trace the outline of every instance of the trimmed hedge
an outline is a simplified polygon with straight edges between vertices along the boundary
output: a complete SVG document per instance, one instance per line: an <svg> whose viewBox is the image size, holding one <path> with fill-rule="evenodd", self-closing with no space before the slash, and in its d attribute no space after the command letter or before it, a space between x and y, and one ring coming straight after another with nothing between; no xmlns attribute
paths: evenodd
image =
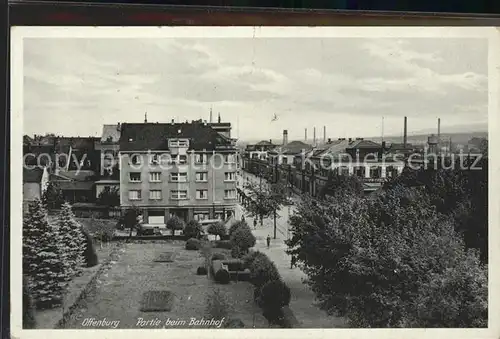
<svg viewBox="0 0 500 339"><path fill-rule="evenodd" d="M214 253L211 258L211 261L218 260L225 260L226 258L226 256L222 253Z"/></svg>
<svg viewBox="0 0 500 339"><path fill-rule="evenodd" d="M291 297L291 293L289 288L283 281L279 280L268 281L261 289L260 296L264 308L281 308L289 305Z"/></svg>
<svg viewBox="0 0 500 339"><path fill-rule="evenodd" d="M185 249L188 250L198 250L201 248L201 244L200 240L193 238L191 238L186 241Z"/></svg>
<svg viewBox="0 0 500 339"><path fill-rule="evenodd" d="M216 248L227 249L232 249L232 245L230 241L228 240L220 240L215 242L215 246Z"/></svg>
<svg viewBox="0 0 500 339"><path fill-rule="evenodd" d="M253 284L258 287L261 287L270 281L277 280L281 280L279 272L274 263L265 254L261 253L255 257L248 268L250 269L251 273L250 279Z"/></svg>
<svg viewBox="0 0 500 339"><path fill-rule="evenodd" d="M208 272L207 271L206 267L202 266L201 266L197 268L197 275L207 275Z"/></svg>

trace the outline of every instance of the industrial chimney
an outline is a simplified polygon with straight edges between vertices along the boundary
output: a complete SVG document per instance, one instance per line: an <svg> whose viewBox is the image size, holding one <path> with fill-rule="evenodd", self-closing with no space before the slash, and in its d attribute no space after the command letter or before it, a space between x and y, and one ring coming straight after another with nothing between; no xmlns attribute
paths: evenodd
<svg viewBox="0 0 500 339"><path fill-rule="evenodd" d="M313 146L316 146L316 129L314 126L313 131Z"/></svg>
<svg viewBox="0 0 500 339"><path fill-rule="evenodd" d="M288 132L287 130L283 130L283 146L286 146L288 142Z"/></svg>
<svg viewBox="0 0 500 339"><path fill-rule="evenodd" d="M304 140L307 144L307 128L305 128L305 138Z"/></svg>
<svg viewBox="0 0 500 339"><path fill-rule="evenodd" d="M404 134L403 141L404 147L406 150L407 146L407 118L405 115L404 120Z"/></svg>
<svg viewBox="0 0 500 339"><path fill-rule="evenodd" d="M438 118L438 136L437 134L438 140L438 144L440 141L440 118Z"/></svg>
<svg viewBox="0 0 500 339"><path fill-rule="evenodd" d="M323 143L326 143L326 126L324 126L323 130L324 138L323 139Z"/></svg>

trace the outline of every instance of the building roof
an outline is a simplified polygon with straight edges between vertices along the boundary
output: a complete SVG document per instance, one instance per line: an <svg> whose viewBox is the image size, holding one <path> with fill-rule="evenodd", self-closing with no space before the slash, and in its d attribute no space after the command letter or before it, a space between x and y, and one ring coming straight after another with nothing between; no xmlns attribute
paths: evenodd
<svg viewBox="0 0 500 339"><path fill-rule="evenodd" d="M41 180L43 175L43 171L44 170L39 167L35 167L34 169L29 169L25 167L23 167L23 183L41 183Z"/></svg>
<svg viewBox="0 0 500 339"><path fill-rule="evenodd" d="M293 155L298 154L304 151L309 151L313 148L312 146L301 141L293 141L283 146L279 146L271 150L270 153L279 153L287 155Z"/></svg>
<svg viewBox="0 0 500 339"><path fill-rule="evenodd" d="M347 148L352 149L359 149L370 148L368 149L376 148L380 148L383 146L382 145L377 143L370 140L367 140L361 139L359 140L353 140L349 145Z"/></svg>
<svg viewBox="0 0 500 339"><path fill-rule="evenodd" d="M89 181L86 182L82 181L59 181L57 184L61 190L92 190L94 183L95 182Z"/></svg>
<svg viewBox="0 0 500 339"><path fill-rule="evenodd" d="M232 141L228 138L224 137L208 125L201 122L198 121L190 123L153 123L131 124L125 123L121 125L120 148L121 151L136 151L159 150L168 150L168 138L185 138L190 139L190 150L203 150L212 151L216 149L216 146L232 147Z"/></svg>
<svg viewBox="0 0 500 339"><path fill-rule="evenodd" d="M120 125L116 124L111 125L107 124L103 125L103 130L102 135L100 140L102 143L109 142L115 143L119 142L120 138Z"/></svg>
<svg viewBox="0 0 500 339"><path fill-rule="evenodd" d="M390 145L390 149L403 149L410 150L414 148L412 144L407 143L405 148L405 146L404 143L393 143Z"/></svg>
<svg viewBox="0 0 500 339"><path fill-rule="evenodd" d="M261 141L254 145L257 146L275 146L272 142L265 140L263 140Z"/></svg>
<svg viewBox="0 0 500 339"><path fill-rule="evenodd" d="M88 150L93 150L95 141L101 140L99 137L58 137L56 141L57 148L62 149L69 149L70 145L73 149Z"/></svg>
<svg viewBox="0 0 500 339"><path fill-rule="evenodd" d="M91 181L95 178L96 174L94 171L89 170L71 171L73 170L68 171L60 170L59 171L55 176L57 176L61 179L53 179L56 180L65 180L86 181Z"/></svg>

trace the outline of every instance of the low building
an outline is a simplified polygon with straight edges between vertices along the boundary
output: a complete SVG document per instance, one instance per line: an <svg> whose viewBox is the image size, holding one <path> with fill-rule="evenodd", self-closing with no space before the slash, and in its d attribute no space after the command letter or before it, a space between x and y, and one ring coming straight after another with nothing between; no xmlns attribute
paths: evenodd
<svg viewBox="0 0 500 339"><path fill-rule="evenodd" d="M60 170L50 174L50 182L54 183L57 188L61 189L64 200L72 204L77 203L88 203L95 202L96 198L95 189L95 181L97 176L95 172L86 170L76 171L68 171Z"/></svg>
<svg viewBox="0 0 500 339"><path fill-rule="evenodd" d="M41 168L39 167L31 167L23 166L23 210L26 211L29 204L34 201L38 199L42 199L43 194L47 188L49 180L49 175L48 171L46 167Z"/></svg>

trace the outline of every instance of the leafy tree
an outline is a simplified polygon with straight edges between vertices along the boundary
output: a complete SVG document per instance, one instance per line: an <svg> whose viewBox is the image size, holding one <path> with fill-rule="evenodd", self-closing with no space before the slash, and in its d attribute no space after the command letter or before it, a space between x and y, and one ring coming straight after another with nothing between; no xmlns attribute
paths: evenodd
<svg viewBox="0 0 500 339"><path fill-rule="evenodd" d="M323 198L328 195L333 197L339 193L344 194L348 192L351 194L355 194L359 195L363 194L363 185L359 178L355 176L330 174L327 182L325 186L323 186L319 194L319 196Z"/></svg>
<svg viewBox="0 0 500 339"><path fill-rule="evenodd" d="M238 247L243 253L247 253L251 247L255 246L256 239L251 230L249 226L245 224L243 224L233 232L230 238L230 242L231 242L233 247Z"/></svg>
<svg viewBox="0 0 500 339"><path fill-rule="evenodd" d="M225 225L221 222L216 222L218 223L214 223L209 226L207 231L208 233L219 237L219 239L220 239L227 234L227 231Z"/></svg>
<svg viewBox="0 0 500 339"><path fill-rule="evenodd" d="M100 193L97 200L97 203L103 206L106 206L108 209L120 205L120 197L119 188L115 187L111 188L107 185Z"/></svg>
<svg viewBox="0 0 500 339"><path fill-rule="evenodd" d="M42 201L45 206L49 209L60 209L63 203L65 202L63 194L61 189L57 183L52 181L50 181L42 195Z"/></svg>
<svg viewBox="0 0 500 339"><path fill-rule="evenodd" d="M166 228L171 230L172 231L172 235L174 235L176 230L183 230L184 228L184 221L177 216L173 215L170 219L169 218L166 224Z"/></svg>
<svg viewBox="0 0 500 339"><path fill-rule="evenodd" d="M263 310L263 315L268 321L272 326L273 324L282 325L284 322L284 315L282 311L282 307L289 305L291 297L291 293L289 288L283 281L279 280L272 280L263 285L260 293L259 302Z"/></svg>
<svg viewBox="0 0 500 339"><path fill-rule="evenodd" d="M203 233L203 229L201 225L198 221L194 220L190 220L186 225L183 231L184 236L189 239L190 238L195 238L199 239Z"/></svg>
<svg viewBox="0 0 500 339"><path fill-rule="evenodd" d="M237 221L232 224L229 229L228 234L231 236L233 232L237 229L242 225L244 224L248 226L248 224L243 220L239 221Z"/></svg>
<svg viewBox="0 0 500 339"><path fill-rule="evenodd" d="M101 249L103 243L107 243L112 240L115 234L115 230L114 226L105 220L101 220L93 218L92 217L91 221L94 230L93 234L94 238L99 240L99 244Z"/></svg>
<svg viewBox="0 0 500 339"><path fill-rule="evenodd" d="M244 262L248 267L250 271L250 280L252 284L256 286L259 293L260 293L260 288L268 282L281 279L279 272L277 268L273 262L265 254L260 252L256 252L255 256L249 256L245 257Z"/></svg>
<svg viewBox="0 0 500 339"><path fill-rule="evenodd" d="M287 197L286 192L286 187L280 183L260 185L249 182L245 184L246 193L251 202L247 208L248 213L253 217L259 217L262 225L263 218L275 216L277 211L278 211L283 207L286 202Z"/></svg>
<svg viewBox="0 0 500 339"><path fill-rule="evenodd" d="M85 250L84 245L84 236L81 231L82 226L76 221L70 204L66 202L62 206L57 219L58 235L58 242L60 247L60 251L63 262L68 273L68 279L71 279L82 272L85 260L83 254Z"/></svg>
<svg viewBox="0 0 500 339"><path fill-rule="evenodd" d="M372 200L352 194L345 194L342 199L336 198L318 202L305 199L298 206L297 213L291 217L292 237L288 245L290 254L295 255L302 262L308 281L319 300L321 307L331 314L346 316L353 326L368 327L398 327L434 325L439 327L470 326L485 322L487 293L479 287L484 283L486 268L480 264L476 254L465 249L462 239L456 234L453 218L437 212L432 203L434 197L430 196L424 187L407 187L395 185ZM442 292L449 299L447 305L453 305L454 309L449 312L443 309L442 299L433 297ZM427 317L441 308L441 312L432 325ZM460 320L451 320L457 306L460 311ZM467 271L475 272L474 276L457 273ZM476 294L471 305L470 289ZM453 292L445 290L453 286Z"/></svg>
<svg viewBox="0 0 500 339"><path fill-rule="evenodd" d="M29 207L28 215L23 221L23 270L29 279L30 283L30 287L37 308L41 309L54 307L62 302L63 290L68 280L68 276L65 267L58 242L58 234L57 229L53 225L49 224L46 210L40 200L35 200Z"/></svg>
<svg viewBox="0 0 500 339"><path fill-rule="evenodd" d="M133 206L133 207L127 209L124 213L120 218L118 222L119 226L121 227L129 229L129 239L131 239L133 230L138 228L139 227L140 217L140 211L137 207Z"/></svg>

